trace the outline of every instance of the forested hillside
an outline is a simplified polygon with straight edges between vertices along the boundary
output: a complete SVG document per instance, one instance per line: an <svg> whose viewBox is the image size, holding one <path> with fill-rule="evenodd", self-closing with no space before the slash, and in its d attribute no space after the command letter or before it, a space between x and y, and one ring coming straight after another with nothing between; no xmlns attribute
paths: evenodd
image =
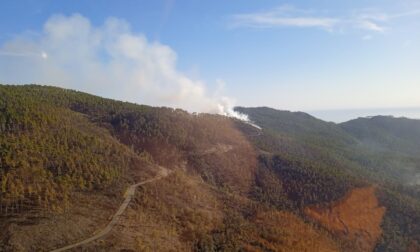
<svg viewBox="0 0 420 252"><path fill-rule="evenodd" d="M365 118L361 118L353 120L340 124L340 127L363 143L372 149L379 148L379 151L391 151L403 154L412 154L418 156L420 155L420 120L415 120L404 118L396 118L389 116L374 116L376 117Z"/></svg>
<svg viewBox="0 0 420 252"><path fill-rule="evenodd" d="M317 204L335 200L341 197L350 189L372 184L379 187L376 192L381 204L387 208L382 224L383 234L375 250L380 251L404 251L420 239L420 203L419 186L415 180L420 173L420 165L418 152L420 148L416 140L420 135L420 126L419 121L402 118L378 117L359 119L338 125L321 121L307 114L296 112L280 111L268 108L247 108L237 107L237 111L247 114L252 121L263 128L264 134L258 138L251 138L252 142L265 152L271 153L267 159L266 155L260 157L264 166L279 176L283 189L299 199L300 205ZM274 202L280 201L271 193L274 188L268 188L262 183L261 191L267 191L264 195ZM241 127L245 132L247 127Z"/></svg>
<svg viewBox="0 0 420 252"><path fill-rule="evenodd" d="M420 239L420 207L417 184L405 183L407 178L419 171L417 152L418 129L415 122L405 118L400 127L397 119L383 122L355 121L340 125L324 122L304 113L294 113L266 108L237 108L241 112L247 114L262 130L241 121L224 116L205 114L192 114L178 109L153 107L111 100L80 92L53 87L34 85L16 86L0 85L0 205L0 251L43 251L61 247L85 239L105 226L121 202L128 186L155 177L161 167L170 171L168 176L139 187L127 211L109 235L82 248L93 251L304 251L399 251L416 250ZM335 219L329 219L325 212L335 213ZM365 221L366 216L371 216L373 221ZM354 209L343 214L343 209Z"/></svg>
<svg viewBox="0 0 420 252"><path fill-rule="evenodd" d="M82 114L53 104L63 99L57 97L56 101L48 98L48 102L39 94L32 94L27 90L1 86L0 91L0 158L1 190L0 207L2 214L6 215L39 207L43 209L65 210L71 193L76 190L93 190L115 185L132 164L141 159L126 147L108 135L106 131L97 127Z"/></svg>
<svg viewBox="0 0 420 252"><path fill-rule="evenodd" d="M202 198L218 197L227 193L244 197L251 191L257 161L252 147L243 135L235 128L232 120L222 116L189 113L169 108L158 108L114 101L75 91L52 87L29 85L25 86L0 86L2 134L1 143L1 182L3 190L0 195L2 206L0 239L3 240L1 250L49 250L85 238L106 223L112 211L117 208L127 186L154 177L160 166L177 171L182 179L176 181L178 188L170 192L168 200L159 204L172 204L174 198L183 197L178 191L185 191L190 180L197 177L201 178L201 187L208 188ZM180 220L161 226L172 230L175 225L177 232L170 231L173 238L181 243L183 248L193 248L201 239L191 228L204 223L193 223L195 216L189 216L189 206L200 199L195 196L180 205L175 214L165 208L158 212L171 220L177 215ZM242 214L231 207L226 208L221 205L210 214L220 213L222 219L225 214ZM225 246L229 243L241 244L238 238L226 237L217 242L218 246ZM148 219L157 213L153 209L162 206L153 204L154 198L143 212L149 212ZM136 250L145 244L116 243ZM209 236L216 230L223 230L223 223L207 231ZM187 236L185 232L192 232L192 236ZM169 185L162 184L164 191ZM208 206L200 205L203 211ZM137 236L141 233L138 225ZM126 218L135 218L129 214Z"/></svg>
<svg viewBox="0 0 420 252"><path fill-rule="evenodd" d="M378 116L369 118L361 118L340 124L339 126L358 140L357 148L364 151L359 156L360 162L368 166L375 167L380 167L384 174L397 180L401 183L417 187L417 193L420 186L420 120L415 120L404 118L397 118L386 116ZM358 155L354 155L356 158Z"/></svg>

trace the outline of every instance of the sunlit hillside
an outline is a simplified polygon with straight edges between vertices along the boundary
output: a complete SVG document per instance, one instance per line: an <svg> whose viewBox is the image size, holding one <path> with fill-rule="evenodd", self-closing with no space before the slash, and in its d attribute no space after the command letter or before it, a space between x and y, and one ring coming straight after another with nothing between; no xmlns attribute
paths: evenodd
<svg viewBox="0 0 420 252"><path fill-rule="evenodd" d="M3 250L50 250L78 242L98 232L105 226L126 195L128 186L143 181L153 180L138 187L128 208L108 235L81 246L90 250L103 250L168 251L172 250L215 251L243 250L248 251L300 251L315 248L319 251L335 251L404 250L414 246L418 240L420 208L418 185L404 183L405 176L394 178L391 166L377 177L373 163L383 153L379 151L367 155L365 143L345 125L327 123L302 113L293 113L265 108L237 108L263 129L257 128L245 122L227 117L207 114L193 114L180 110L145 106L105 99L84 93L59 88L42 86L11 86L1 85L0 89L1 129L1 216ZM339 224L324 217L323 211L336 211L344 223ZM401 120L401 128L411 122L415 138L417 121ZM400 148L407 159L416 162L410 151ZM397 133L380 131L382 136L396 137ZM358 130L371 129L358 124ZM398 119L392 119L394 125L398 125ZM163 169L167 171L164 176L159 175ZM350 212L342 212L342 206Z"/></svg>

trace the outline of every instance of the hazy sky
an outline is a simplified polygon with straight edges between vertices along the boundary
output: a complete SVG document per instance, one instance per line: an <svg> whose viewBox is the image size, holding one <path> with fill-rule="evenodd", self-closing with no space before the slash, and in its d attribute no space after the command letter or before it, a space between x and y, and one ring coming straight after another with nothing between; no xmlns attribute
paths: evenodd
<svg viewBox="0 0 420 252"><path fill-rule="evenodd" d="M77 89L109 97L154 105L177 106L196 111L223 111L233 103L246 106L269 106L281 109L300 110L358 109L365 108L420 107L420 0L284 1L213 1L184 0L152 1L30 1L2 0L0 4L0 83L44 83Z"/></svg>

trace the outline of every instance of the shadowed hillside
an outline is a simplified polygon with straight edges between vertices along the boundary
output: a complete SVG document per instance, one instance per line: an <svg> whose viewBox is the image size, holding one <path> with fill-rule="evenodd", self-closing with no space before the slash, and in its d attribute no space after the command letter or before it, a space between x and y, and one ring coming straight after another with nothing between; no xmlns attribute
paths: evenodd
<svg viewBox="0 0 420 252"><path fill-rule="evenodd" d="M368 119L359 119L341 124L327 123L301 112L280 111L268 108L244 108L238 107L237 111L247 114L252 121L263 128L263 134L249 139L261 150L260 167L258 171L256 197L279 207L301 208L313 204L322 204L343 198L351 190L368 185L378 185L377 194L380 206L387 208L381 225L383 233L375 249L379 251L404 251L414 243L419 243L420 221L419 187L414 181L420 173L418 157L419 146L417 141L420 129L418 121L403 118L375 117ZM248 127L239 125L242 131L247 132L252 130ZM267 179L278 176L271 182Z"/></svg>
<svg viewBox="0 0 420 252"><path fill-rule="evenodd" d="M411 154L419 156L420 154L420 120L415 120L404 118L396 118L389 116L374 116L376 117L365 118L361 118L340 124L340 127L363 143L368 147L373 149L377 148L381 151L390 151L405 154Z"/></svg>

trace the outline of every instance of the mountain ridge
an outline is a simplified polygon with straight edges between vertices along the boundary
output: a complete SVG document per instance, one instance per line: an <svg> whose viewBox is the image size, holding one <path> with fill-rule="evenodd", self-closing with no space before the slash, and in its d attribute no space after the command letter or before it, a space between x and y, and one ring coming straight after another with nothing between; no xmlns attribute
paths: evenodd
<svg viewBox="0 0 420 252"><path fill-rule="evenodd" d="M1 230L2 251L48 250L86 239L107 223L107 219L119 206L121 197L130 184L151 178L156 174L158 166L166 166L172 173L164 179L140 186L119 223L106 238L83 245L82 249L117 251L124 249L139 250L230 251L235 250L256 251L278 250L299 251L317 248L323 251L371 251L403 251L419 243L420 206L417 185L407 185L407 179L417 170L418 160L408 151L389 156L368 147L350 131L338 125L322 121L304 113L292 113L266 108L239 108L237 112L243 112L262 129L258 129L237 119L212 114L192 114L179 109L153 107L106 99L76 91L39 85L17 86L0 85L0 176ZM366 246L353 236L343 236L304 215L306 208L316 206L322 208L344 199L350 192L373 185L378 189L368 197L386 209L384 216L378 220L381 236ZM371 230L361 224L360 230ZM363 213L363 209L358 209L355 214ZM34 183L40 179L46 183Z"/></svg>

